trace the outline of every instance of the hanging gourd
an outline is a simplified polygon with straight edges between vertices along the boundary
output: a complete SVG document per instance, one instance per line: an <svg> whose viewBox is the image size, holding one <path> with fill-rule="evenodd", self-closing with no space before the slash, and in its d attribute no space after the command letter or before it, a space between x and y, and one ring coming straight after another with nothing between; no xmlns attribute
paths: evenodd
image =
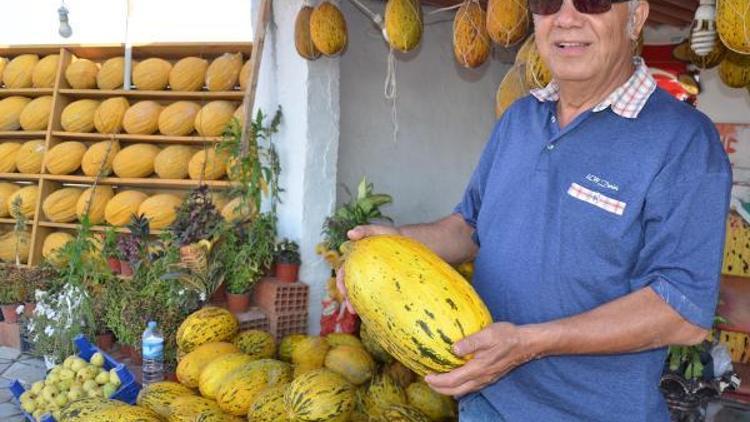
<svg viewBox="0 0 750 422"><path fill-rule="evenodd" d="M494 42L505 48L512 46L523 40L527 33L530 20L527 2L524 0L489 0L487 7L487 18L486 22L488 34Z"/></svg>
<svg viewBox="0 0 750 422"><path fill-rule="evenodd" d="M721 40L729 49L741 54L750 54L750 1L746 0L719 0L717 6L716 19L718 32Z"/></svg>
<svg viewBox="0 0 750 422"><path fill-rule="evenodd" d="M496 117L500 118L504 113L514 102L528 93L528 90L525 84L525 78L522 65L514 65L506 74L500 84L496 94Z"/></svg>
<svg viewBox="0 0 750 422"><path fill-rule="evenodd" d="M466 0L458 10L455 17L453 27L453 40L454 54L458 63L467 68L476 68L483 64L488 58L491 52L491 42L486 27L486 14L478 0Z"/></svg>
<svg viewBox="0 0 750 422"><path fill-rule="evenodd" d="M304 58L310 60L314 60L320 57L321 53L315 46L312 40L310 24L310 18L314 9L311 6L305 5L298 12L295 22L295 47L299 55Z"/></svg>
<svg viewBox="0 0 750 422"><path fill-rule="evenodd" d="M310 18L310 36L316 48L323 54L327 56L334 56L339 54L346 48L348 35L346 21L341 11L333 4L328 1L322 1L312 12Z"/></svg>
<svg viewBox="0 0 750 422"><path fill-rule="evenodd" d="M419 0L388 0L385 10L384 22L387 37L387 41L393 49L405 52L412 50L418 46L422 37L424 26L421 5Z"/></svg>

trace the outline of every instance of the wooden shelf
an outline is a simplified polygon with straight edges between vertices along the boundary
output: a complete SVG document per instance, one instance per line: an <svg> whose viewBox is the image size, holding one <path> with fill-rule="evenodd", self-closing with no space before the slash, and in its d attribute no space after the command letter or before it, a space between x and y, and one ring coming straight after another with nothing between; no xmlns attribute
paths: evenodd
<svg viewBox="0 0 750 422"><path fill-rule="evenodd" d="M118 90L78 89L59 89L61 95L77 98L81 97L86 98L108 98L120 96L135 100L146 99L169 100L183 100L206 101L221 100L238 101L242 101L245 94L241 91L171 91L167 90L159 91Z"/></svg>
<svg viewBox="0 0 750 422"><path fill-rule="evenodd" d="M32 138L44 139L46 136L46 131L28 131L18 130L16 131L0 131L0 139L6 140L9 139L34 139Z"/></svg>
<svg viewBox="0 0 750 422"><path fill-rule="evenodd" d="M170 179L148 178L128 178L106 177L98 179L100 184L127 186L136 186L154 188L191 188L199 186L200 180L184 179ZM42 175L43 179L62 183L81 184L94 184L95 177L76 175ZM212 180L202 182L212 188L225 188L231 186L233 182L225 180Z"/></svg>
<svg viewBox="0 0 750 422"><path fill-rule="evenodd" d="M14 89L0 88L0 97L17 96L31 97L35 97L49 95L53 95L53 88L28 88Z"/></svg>
<svg viewBox="0 0 750 422"><path fill-rule="evenodd" d="M37 181L41 178L39 174L12 173L0 173L0 180L4 180L27 181Z"/></svg>
<svg viewBox="0 0 750 422"><path fill-rule="evenodd" d="M77 223L57 223L51 222L41 221L37 224L41 227L53 228L62 229L77 230L81 224ZM124 227L98 226L92 226L92 231L103 232L110 228L114 228L115 231L119 233L130 233L130 230ZM165 230L150 230L150 233L154 235L159 235Z"/></svg>
<svg viewBox="0 0 750 422"><path fill-rule="evenodd" d="M3 224L15 224L16 222L16 220L12 218L0 218L0 223ZM33 219L28 219L26 223L26 225L33 225Z"/></svg>
<svg viewBox="0 0 750 422"><path fill-rule="evenodd" d="M150 135L113 134L91 133L81 133L57 131L53 131L51 136L63 139L69 139L83 141L99 141L115 139L119 141L138 143L171 144L202 145L206 143L215 143L223 141L221 137L180 136Z"/></svg>

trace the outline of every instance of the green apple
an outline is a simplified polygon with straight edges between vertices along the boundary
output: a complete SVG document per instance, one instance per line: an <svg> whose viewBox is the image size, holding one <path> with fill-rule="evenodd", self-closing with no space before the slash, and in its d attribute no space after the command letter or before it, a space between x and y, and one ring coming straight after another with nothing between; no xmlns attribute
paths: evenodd
<svg viewBox="0 0 750 422"><path fill-rule="evenodd" d="M44 381L38 381L33 384L31 388L31 392L35 395L39 395L44 387L45 385Z"/></svg>
<svg viewBox="0 0 750 422"><path fill-rule="evenodd" d="M114 385L118 388L121 384L121 381L114 367L109 372L109 383Z"/></svg>
<svg viewBox="0 0 750 422"><path fill-rule="evenodd" d="M67 379L69 380L62 380L57 383L57 387L59 391L68 391L72 385L73 381L72 379Z"/></svg>
<svg viewBox="0 0 750 422"><path fill-rule="evenodd" d="M101 390L96 389L92 389L88 391L87 392L88 397L92 398L97 397L103 397L102 392Z"/></svg>
<svg viewBox="0 0 750 422"><path fill-rule="evenodd" d="M86 361L76 356L74 358L70 367L70 369L77 373L78 372L83 368L87 366L87 365Z"/></svg>
<svg viewBox="0 0 750 422"><path fill-rule="evenodd" d="M103 385L108 383L109 381L109 373L105 372L101 372L96 376L95 380L99 385Z"/></svg>
<svg viewBox="0 0 750 422"><path fill-rule="evenodd" d="M77 356L73 355L66 357L63 363L63 367L69 369L70 369L72 364Z"/></svg>
<svg viewBox="0 0 750 422"><path fill-rule="evenodd" d="M32 413L32 415L35 420L39 421L46 412L47 411L41 410L37 410Z"/></svg>
<svg viewBox="0 0 750 422"><path fill-rule="evenodd" d="M92 356L90 360L90 363L98 367L103 367L105 362L105 359L102 353L97 352L92 355Z"/></svg>
<svg viewBox="0 0 750 422"><path fill-rule="evenodd" d="M68 403L68 399L67 394L58 394L55 399L55 403L62 408Z"/></svg>
<svg viewBox="0 0 750 422"><path fill-rule="evenodd" d="M58 390L54 385L49 385L44 387L42 391L42 395L47 402L52 402L59 391Z"/></svg>
<svg viewBox="0 0 750 422"><path fill-rule="evenodd" d="M58 374L58 378L61 380L73 380L75 377L76 373L72 370L68 368L62 368Z"/></svg>
<svg viewBox="0 0 750 422"><path fill-rule="evenodd" d="M78 400L82 397L83 391L82 389L72 390L68 391L67 396L68 400L71 402Z"/></svg>
<svg viewBox="0 0 750 422"><path fill-rule="evenodd" d="M97 383L93 380L91 379L89 379L85 381L83 385L83 390L87 392L91 392L90 391L95 389L98 387Z"/></svg>
<svg viewBox="0 0 750 422"><path fill-rule="evenodd" d="M46 378L44 382L45 382L45 385L52 385L56 384L59 380L59 379L56 373L50 373Z"/></svg>
<svg viewBox="0 0 750 422"><path fill-rule="evenodd" d="M52 413L53 418L57 421L61 421L62 419L62 411L60 410L54 410Z"/></svg>
<svg viewBox="0 0 750 422"><path fill-rule="evenodd" d="M102 389L103 396L106 398L110 398L116 392L118 387L112 384L106 384L104 385L103 385L101 391Z"/></svg>

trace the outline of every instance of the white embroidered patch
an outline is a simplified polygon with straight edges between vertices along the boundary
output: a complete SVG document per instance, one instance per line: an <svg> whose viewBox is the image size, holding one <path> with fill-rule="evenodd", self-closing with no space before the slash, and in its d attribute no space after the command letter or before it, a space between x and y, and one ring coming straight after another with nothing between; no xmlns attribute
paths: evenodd
<svg viewBox="0 0 750 422"><path fill-rule="evenodd" d="M607 211L622 216L627 204L624 202L614 199L595 191L586 188L576 183L572 183L567 192L571 196Z"/></svg>

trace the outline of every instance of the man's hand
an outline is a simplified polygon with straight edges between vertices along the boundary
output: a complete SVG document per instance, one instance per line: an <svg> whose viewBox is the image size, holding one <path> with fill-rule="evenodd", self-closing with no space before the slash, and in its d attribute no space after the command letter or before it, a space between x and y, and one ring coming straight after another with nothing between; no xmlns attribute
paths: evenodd
<svg viewBox="0 0 750 422"><path fill-rule="evenodd" d="M375 225L364 225L355 227L347 233L348 238L352 241L360 240L370 236L381 235L395 235L400 234L399 230L395 227ZM344 281L344 270L342 266L336 270L336 280L337 288L344 298L344 304L351 313L356 313L352 306L348 300L347 292Z"/></svg>
<svg viewBox="0 0 750 422"><path fill-rule="evenodd" d="M432 389L442 394L452 396L461 396L481 389L493 383L515 368L535 358L537 353L529 344L522 328L509 323L501 322L492 325L479 332L456 343L453 348L455 354L462 357L473 355L471 359L463 366L445 374L432 374L425 377L425 381L429 384Z"/></svg>

